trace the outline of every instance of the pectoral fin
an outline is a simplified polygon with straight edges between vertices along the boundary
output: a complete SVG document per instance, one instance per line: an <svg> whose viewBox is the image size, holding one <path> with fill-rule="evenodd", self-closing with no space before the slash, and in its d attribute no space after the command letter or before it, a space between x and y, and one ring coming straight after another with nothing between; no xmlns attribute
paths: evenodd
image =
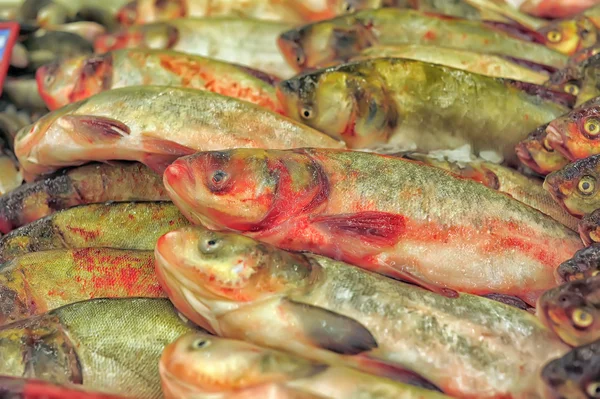
<svg viewBox="0 0 600 399"><path fill-rule="evenodd" d="M82 139L91 143L113 142L125 136L129 135L131 131L127 125L117 120L111 118L98 116L86 115L67 115L58 119L58 123L63 127L69 130Z"/></svg>
<svg viewBox="0 0 600 399"><path fill-rule="evenodd" d="M142 139L142 143L144 154L142 161L145 164L154 171L160 174L162 174L166 168L168 166L178 158L182 156L193 154L198 151L194 149L169 140L165 140L158 138L151 137L143 135Z"/></svg>

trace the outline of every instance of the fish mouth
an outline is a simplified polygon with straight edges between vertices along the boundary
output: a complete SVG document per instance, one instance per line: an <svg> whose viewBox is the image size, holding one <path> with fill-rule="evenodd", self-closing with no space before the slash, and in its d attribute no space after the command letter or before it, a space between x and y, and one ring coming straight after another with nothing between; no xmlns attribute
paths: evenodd
<svg viewBox="0 0 600 399"><path fill-rule="evenodd" d="M544 174L544 172L537 163L531 154L531 152L526 148L525 144L521 143L515 147L515 152L520 161L526 166L538 173Z"/></svg>
<svg viewBox="0 0 600 399"><path fill-rule="evenodd" d="M558 151L562 154L568 159L573 160L569 153L568 149L566 147L565 141L563 136L557 128L551 123L546 127L546 138L550 144L551 147Z"/></svg>
<svg viewBox="0 0 600 399"><path fill-rule="evenodd" d="M588 226L583 223L579 223L578 228L579 235L583 242L585 246L589 246L595 243L600 241L600 236L597 231L597 228Z"/></svg>

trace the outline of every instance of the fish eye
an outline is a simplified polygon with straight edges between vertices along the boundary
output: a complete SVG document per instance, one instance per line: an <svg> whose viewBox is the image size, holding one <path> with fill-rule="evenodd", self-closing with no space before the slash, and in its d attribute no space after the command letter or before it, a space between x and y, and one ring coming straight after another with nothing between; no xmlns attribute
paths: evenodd
<svg viewBox="0 0 600 399"><path fill-rule="evenodd" d="M200 251L205 254L208 254L216 252L222 245L222 241L216 238L213 237L202 240L199 245L199 247Z"/></svg>
<svg viewBox="0 0 600 399"><path fill-rule="evenodd" d="M345 2L343 6L344 11L348 13L351 13L355 11L355 7L349 2Z"/></svg>
<svg viewBox="0 0 600 399"><path fill-rule="evenodd" d="M219 170L214 173L211 179L212 183L217 184L215 185L223 184L221 183L227 179L227 177L228 177L226 172Z"/></svg>
<svg viewBox="0 0 600 399"><path fill-rule="evenodd" d="M600 382L590 382L586 387L586 391L589 397L594 398L600 398Z"/></svg>
<svg viewBox="0 0 600 399"><path fill-rule="evenodd" d="M296 52L296 62L298 66L302 66L304 65L306 60L303 51L300 49L299 48Z"/></svg>
<svg viewBox="0 0 600 399"><path fill-rule="evenodd" d="M595 180L593 177L589 176L585 176L583 177L582 177L578 184L578 190L583 194L588 195L594 192L595 190Z"/></svg>
<svg viewBox="0 0 600 399"><path fill-rule="evenodd" d="M204 339L198 339L191 343L191 348L195 350L205 348L209 346L210 346L211 343L210 340Z"/></svg>
<svg viewBox="0 0 600 399"><path fill-rule="evenodd" d="M559 31L553 30L554 31L549 31L546 36L548 40L552 43L556 43L561 41L562 39L562 35Z"/></svg>
<svg viewBox="0 0 600 399"><path fill-rule="evenodd" d="M587 328L593 324L593 315L588 312L577 307L573 312L571 316L572 321L576 327L583 328Z"/></svg>
<svg viewBox="0 0 600 399"><path fill-rule="evenodd" d="M301 111L301 116L305 119L311 119L313 116L313 110L309 107L303 107Z"/></svg>
<svg viewBox="0 0 600 399"><path fill-rule="evenodd" d="M584 125L584 129L587 134L594 136L600 134L600 121L596 118L589 118L585 121Z"/></svg>
<svg viewBox="0 0 600 399"><path fill-rule="evenodd" d="M579 94L580 90L580 88L576 85L572 83L567 83L564 87L564 91L575 96L576 96Z"/></svg>
<svg viewBox="0 0 600 399"><path fill-rule="evenodd" d="M48 86L49 85L54 81L54 76L51 74L49 74L44 77L44 85Z"/></svg>

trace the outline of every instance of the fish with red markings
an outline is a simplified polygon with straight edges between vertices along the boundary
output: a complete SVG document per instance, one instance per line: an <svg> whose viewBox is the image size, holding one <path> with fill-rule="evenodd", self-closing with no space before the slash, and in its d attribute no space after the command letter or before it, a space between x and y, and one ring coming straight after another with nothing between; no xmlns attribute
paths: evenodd
<svg viewBox="0 0 600 399"><path fill-rule="evenodd" d="M172 200L192 223L201 224L213 229L230 229L291 250L305 250L340 259L389 276L415 282L438 292L448 293L447 289L480 294L495 293L519 297L531 305L543 291L556 286L554 270L560 263L570 258L582 245L576 233L546 215L507 196L470 180L456 178L448 172L413 161L363 152L310 149L287 151L248 149L236 149L217 152L203 152L177 160L164 172L164 183Z"/></svg>
<svg viewBox="0 0 600 399"><path fill-rule="evenodd" d="M0 392L5 399L127 399L127 397L110 394L91 391L80 388L73 385L60 385L45 381L35 379L4 376L0 376Z"/></svg>
<svg viewBox="0 0 600 399"><path fill-rule="evenodd" d="M15 139L15 153L20 163L26 182L67 166L79 165L92 161L126 160L142 162L160 174L167 165L180 156L192 154L197 151L253 147L282 149L308 147L343 148L344 144L307 126L248 102L206 91L164 86L132 86L102 92L79 102L73 103L47 114L35 123L22 129Z"/></svg>
<svg viewBox="0 0 600 399"><path fill-rule="evenodd" d="M46 65L38 69L36 76L39 92L49 109L54 110L67 104L85 99L100 92L117 88L144 85L154 85L184 87L205 90L251 102L276 112L283 113L283 109L277 98L274 84L278 82L277 78L253 69L208 58L164 50L148 50L122 49L99 55L77 57Z"/></svg>

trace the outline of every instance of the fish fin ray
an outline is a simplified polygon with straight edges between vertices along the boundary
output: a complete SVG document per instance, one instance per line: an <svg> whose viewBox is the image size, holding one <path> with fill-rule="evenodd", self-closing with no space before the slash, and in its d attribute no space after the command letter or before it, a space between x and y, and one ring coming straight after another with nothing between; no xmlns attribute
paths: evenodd
<svg viewBox="0 0 600 399"><path fill-rule="evenodd" d="M141 161L151 169L157 173L162 174L166 168L173 162L180 157L193 154L197 152L196 150L173 141L156 138L146 135L142 135L142 145L144 153Z"/></svg>
<svg viewBox="0 0 600 399"><path fill-rule="evenodd" d="M382 268L381 273L389 277L413 284L427 290L446 297L455 298L459 296L458 292L450 288L444 287L434 283L424 278L415 275L407 271L397 269L390 266Z"/></svg>
<svg viewBox="0 0 600 399"><path fill-rule="evenodd" d="M115 119L101 116L81 115L67 115L60 118L60 122L68 124L77 134L93 142L106 140L111 141L124 137L130 134L131 132L130 128L125 124Z"/></svg>

